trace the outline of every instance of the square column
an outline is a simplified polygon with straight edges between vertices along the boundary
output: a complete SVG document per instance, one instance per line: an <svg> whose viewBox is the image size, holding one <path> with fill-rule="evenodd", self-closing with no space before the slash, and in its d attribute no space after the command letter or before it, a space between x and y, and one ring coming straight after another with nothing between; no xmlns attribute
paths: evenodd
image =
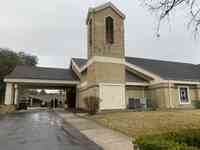
<svg viewBox="0 0 200 150"><path fill-rule="evenodd" d="M18 85L16 83L14 86L15 90L14 103L15 105L18 104L18 92L19 94Z"/></svg>
<svg viewBox="0 0 200 150"><path fill-rule="evenodd" d="M5 104L8 105L14 104L13 103L13 95L14 97L13 92L13 84L11 83L6 83L6 87L5 100Z"/></svg>
<svg viewBox="0 0 200 150"><path fill-rule="evenodd" d="M33 104L33 98L30 98L30 105L32 108Z"/></svg>
<svg viewBox="0 0 200 150"><path fill-rule="evenodd" d="M200 100L200 85L197 85L197 93L196 97L198 97L195 99Z"/></svg>

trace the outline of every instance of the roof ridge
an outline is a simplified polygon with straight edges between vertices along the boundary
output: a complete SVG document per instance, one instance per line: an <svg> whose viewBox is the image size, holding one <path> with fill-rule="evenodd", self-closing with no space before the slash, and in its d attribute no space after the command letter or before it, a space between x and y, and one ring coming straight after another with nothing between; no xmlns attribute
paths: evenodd
<svg viewBox="0 0 200 150"><path fill-rule="evenodd" d="M69 68L63 68L59 67L61 68L57 67L59 68L53 67L49 67L37 66L23 65L18 65L15 67L22 67L35 68L48 69L58 69L62 70L60 69L65 70L69 70Z"/></svg>
<svg viewBox="0 0 200 150"><path fill-rule="evenodd" d="M72 59L77 59L88 60L87 58L81 58L75 57L77 58L73 57Z"/></svg>

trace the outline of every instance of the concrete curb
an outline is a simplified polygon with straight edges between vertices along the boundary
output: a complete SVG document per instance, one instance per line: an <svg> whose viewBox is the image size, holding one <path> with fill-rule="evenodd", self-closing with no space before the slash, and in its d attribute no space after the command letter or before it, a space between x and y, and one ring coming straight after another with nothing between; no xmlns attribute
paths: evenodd
<svg viewBox="0 0 200 150"><path fill-rule="evenodd" d="M75 114L68 112L55 112L61 117L62 117L66 124L69 124L75 128L86 137L91 141L92 141L103 148L105 150L133 150L133 148L132 139L129 137L123 134L108 128L101 125L93 121Z"/></svg>
<svg viewBox="0 0 200 150"><path fill-rule="evenodd" d="M63 130L66 134L71 134L69 135L76 138L74 139L78 139L76 140L81 141L82 144L83 142L83 147L87 147L88 149L89 150L103 150L103 148L94 142L92 141L86 136L80 132L77 128L73 127L73 125L65 120L61 114L59 112L55 111L55 114L61 118L63 119L61 120L63 120L65 124L62 128Z"/></svg>

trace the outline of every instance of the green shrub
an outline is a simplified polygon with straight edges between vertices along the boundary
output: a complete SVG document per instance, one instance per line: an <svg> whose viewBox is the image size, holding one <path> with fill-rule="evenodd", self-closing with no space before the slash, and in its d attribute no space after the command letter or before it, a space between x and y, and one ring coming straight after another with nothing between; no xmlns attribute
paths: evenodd
<svg viewBox="0 0 200 150"><path fill-rule="evenodd" d="M188 146L185 144L180 144L173 141L163 139L159 139L155 138L157 139L145 139L136 141L138 145L140 150L200 150L197 148Z"/></svg>
<svg viewBox="0 0 200 150"><path fill-rule="evenodd" d="M88 112L88 114L93 115L94 115L98 112L99 108L99 104L100 100L98 97L92 96L88 96L90 97L86 97L84 100L86 107L86 108Z"/></svg>
<svg viewBox="0 0 200 150"><path fill-rule="evenodd" d="M200 109L200 100L194 100L193 102L192 100L192 104L196 109Z"/></svg>
<svg viewBox="0 0 200 150"><path fill-rule="evenodd" d="M137 144L140 150L200 150L200 130L198 129L191 129L189 130L185 130L178 132L172 132L164 134L158 135L151 135L140 137L136 139L135 144Z"/></svg>
<svg viewBox="0 0 200 150"><path fill-rule="evenodd" d="M184 130L180 132L173 133L169 133L165 135L165 138L169 140L170 139L175 141L176 142L181 143L185 143L190 146L194 146L200 148L200 129L191 129L189 130Z"/></svg>

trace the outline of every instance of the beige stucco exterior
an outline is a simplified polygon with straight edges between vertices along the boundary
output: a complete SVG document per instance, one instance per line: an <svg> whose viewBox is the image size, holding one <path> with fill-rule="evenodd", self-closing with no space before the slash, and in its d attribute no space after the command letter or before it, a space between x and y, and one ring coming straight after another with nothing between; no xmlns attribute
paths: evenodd
<svg viewBox="0 0 200 150"><path fill-rule="evenodd" d="M197 86L195 85L174 85L171 92L173 93L171 93L172 97L172 104L174 108L190 108L194 107L192 105L192 101L196 100L200 100L197 95L198 95L197 91L198 93ZM180 86L188 87L189 104L182 104L180 103L179 92L179 87L182 87Z"/></svg>
<svg viewBox="0 0 200 150"><path fill-rule="evenodd" d="M119 15L112 7L108 7L101 10L95 11L90 12L88 18L88 62L90 62L85 70L82 71L80 78L81 82L78 91L78 100L77 104L79 108L84 108L84 98L91 96L98 96L101 100L100 109L109 109L109 107L106 107L107 105L114 108L125 108L125 66L123 62L125 53L124 52L124 18ZM114 21L114 43L111 44L106 42L106 27L105 20L109 15ZM111 96L117 91L119 94L120 100L116 97Z"/></svg>
<svg viewBox="0 0 200 150"><path fill-rule="evenodd" d="M102 56L111 57L124 58L125 53L124 46L124 19L115 12L112 8L108 7L100 11L92 12L89 17L89 20L92 20L92 44L90 44L89 39L89 24L88 27L88 57L89 59L94 56ZM105 18L107 17L110 16L113 18L114 22L114 43L112 44L107 44L105 38L106 37L105 32L106 34L105 27Z"/></svg>
<svg viewBox="0 0 200 150"><path fill-rule="evenodd" d="M30 79L16 79L4 80L7 82L6 93L6 104L16 103L16 98L18 94L17 89L14 85L15 83L48 84L58 85L62 84L66 86L69 85L77 85L77 95L76 104L77 108L81 108L85 109L84 98L91 96L95 96L100 98L103 102L100 109L109 108L125 109L130 98L145 99L153 101L160 108L192 108L192 101L196 100L200 100L200 81L176 81L164 79L155 73L133 64L125 61L124 32L124 21L125 17L119 10L109 3L110 4L89 10L87 21L88 35L88 56L87 63L82 66L72 60L70 67L80 80L76 82L72 81L43 80L37 79L34 80ZM113 20L113 32L114 42L109 43L106 39L106 18L110 16ZM180 95L179 88L180 86L188 87L189 103L187 104L180 104ZM144 81L127 81L126 73L127 69L133 76L144 79Z"/></svg>
<svg viewBox="0 0 200 150"><path fill-rule="evenodd" d="M131 98L142 99L146 98L146 96L147 92L146 87L140 86L127 86L126 89L126 106L128 106L128 100Z"/></svg>
<svg viewBox="0 0 200 150"><path fill-rule="evenodd" d="M94 75L97 83L103 82L114 83L125 83L125 68L123 64L106 63L102 63L96 62L93 64L95 69L94 71Z"/></svg>
<svg viewBox="0 0 200 150"><path fill-rule="evenodd" d="M99 87L97 86L90 86L92 87L81 88L76 92L78 92L77 97L78 95L76 106L77 104L77 108L86 109L85 103L84 99L90 96L94 96L99 97Z"/></svg>
<svg viewBox="0 0 200 150"><path fill-rule="evenodd" d="M101 84L106 83L110 87L115 84L118 84L125 87L125 104L127 107L129 98L145 99L153 101L159 108L191 108L192 106L191 102L194 100L200 100L200 86L187 84L190 103L188 104L180 104L179 91L179 86L185 85L170 82L165 80L158 76L138 67L131 64L123 63L125 57L124 38L124 18L110 6L101 10L96 11L94 10L90 12L87 19L88 33L88 62L92 61L81 73L80 79L81 83L78 92L78 106L83 108L84 104L83 99L88 96L102 96L101 89L102 89ZM105 18L109 16L112 17L114 21L114 44L107 44L105 37L106 30L105 29ZM148 81L146 84L140 83L128 83L131 85L126 85L126 81L125 70L128 69L133 75L138 76ZM121 59L121 61L117 62L111 60L114 58ZM110 95L114 94L112 95L118 94L111 90L110 91ZM97 61L96 56L101 57L101 61ZM113 100L109 100L106 104L111 105L112 101ZM104 89L110 89L108 86ZM92 42L91 42L89 38L92 38ZM90 27L90 20L91 22L91 30ZM107 92L106 95L109 95Z"/></svg>
<svg viewBox="0 0 200 150"><path fill-rule="evenodd" d="M142 98L148 99L153 101L157 104L158 108L193 108L192 101L199 100L200 100L199 94L200 94L199 86L195 85L190 85L176 84L162 83L164 84L159 84L146 87L130 86L129 85L126 89L126 102L128 105L128 98L137 98L144 99ZM187 87L188 89L189 103L187 104L181 104L180 100L180 96L179 87Z"/></svg>

